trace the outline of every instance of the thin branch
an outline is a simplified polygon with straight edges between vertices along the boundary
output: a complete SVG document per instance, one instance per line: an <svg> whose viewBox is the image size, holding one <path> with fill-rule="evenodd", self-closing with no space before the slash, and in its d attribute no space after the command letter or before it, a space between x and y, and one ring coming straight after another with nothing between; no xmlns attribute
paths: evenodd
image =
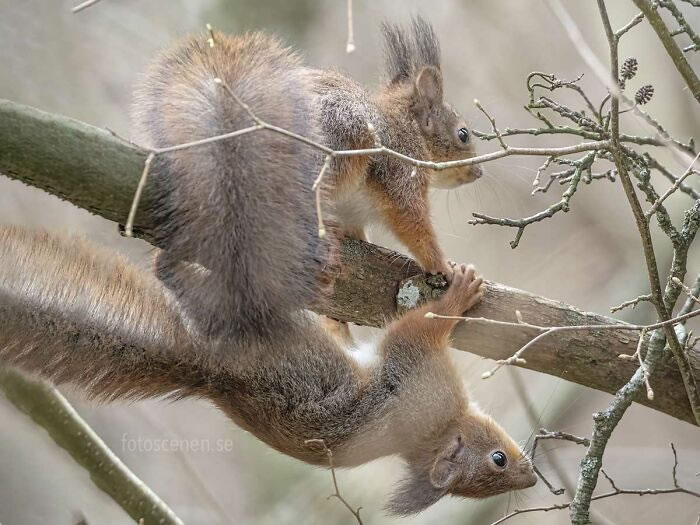
<svg viewBox="0 0 700 525"><path fill-rule="evenodd" d="M505 142L503 138L496 125L495 118L490 115L483 107L478 99L474 99L474 103L480 111L484 114L491 124L492 130L494 134L498 140L503 150L508 150L508 146Z"/></svg>
<svg viewBox="0 0 700 525"><path fill-rule="evenodd" d="M694 285L689 296L683 306L679 312L679 314L684 314L692 311L696 303L695 298L700 296L700 274L698 274Z"/></svg>
<svg viewBox="0 0 700 525"><path fill-rule="evenodd" d="M346 53L349 54L353 53L355 50L354 34L353 13L353 7L352 0L347 0L347 36Z"/></svg>
<svg viewBox="0 0 700 525"><path fill-rule="evenodd" d="M648 0L633 0L638 9L643 12L645 16L656 33L658 37L679 73L684 80L696 101L700 103L700 80L686 59L682 51L678 46L661 17L657 11Z"/></svg>
<svg viewBox="0 0 700 525"><path fill-rule="evenodd" d="M540 183L541 174L548 169L549 166L555 157L549 156L545 161L538 169L536 173L535 177L532 183L532 186L538 187ZM532 193L533 195L537 191L537 187Z"/></svg>
<svg viewBox="0 0 700 525"><path fill-rule="evenodd" d="M685 305L681 310L681 314L686 314L692 312L692 304L695 303L700 304L700 297L698 297L700 294L698 290L700 289L700 273L697 278L693 289L687 286L681 281L676 277L672 277L672 282L683 289L687 296L687 299L691 306L689 309Z"/></svg>
<svg viewBox="0 0 700 525"><path fill-rule="evenodd" d="M695 310L667 320L646 325L641 325L624 323L614 324L571 325L547 327L521 322L498 321L481 317L447 316L436 314L432 312L426 312L425 317L431 319L447 319L458 320L469 323L480 323L493 324L501 326L519 327L536 330L541 332L507 359L497 360L496 365L493 369L482 374L482 379L487 379L494 375L502 366L517 364L525 364L527 361L521 357L526 351L545 337L555 333L586 330L607 330L640 331L645 332L681 323L690 318L700 315L700 310Z"/></svg>
<svg viewBox="0 0 700 525"><path fill-rule="evenodd" d="M510 242L511 248L515 249L518 245L524 231L527 226L551 217L560 212L568 212L570 200L576 192L583 173L593 164L597 152L593 151L588 153L579 160L569 162L575 166L571 177L568 182L569 186L563 193L561 199L546 209L531 216L519 219L501 218L492 217L481 213L472 213L473 218L467 222L473 225L481 225L486 224L513 227L518 229L514 240Z"/></svg>
<svg viewBox="0 0 700 525"><path fill-rule="evenodd" d="M323 439L310 439L305 441L306 444L317 444L322 446L328 458L329 469L331 473L333 485L335 491L329 498L335 497L342 503L355 518L358 524L359 525L363 525L363 523L360 514L361 507L354 509L341 494L339 488L337 481L332 452Z"/></svg>
<svg viewBox="0 0 700 525"><path fill-rule="evenodd" d="M86 0L86 1L72 8L72 13L77 13L94 5L100 1L101 0Z"/></svg>
<svg viewBox="0 0 700 525"><path fill-rule="evenodd" d="M675 4L672 0L657 0L658 5L668 10L679 24L679 29L671 34L674 36L685 34L689 37L693 44L683 48L683 52L696 51L700 49L700 37L695 32L691 26L686 20L682 12Z"/></svg>
<svg viewBox="0 0 700 525"><path fill-rule="evenodd" d="M671 447L673 452L674 462L672 469L672 473L673 487L662 489L619 489L612 478L601 468L601 472L611 485L612 490L608 492L591 497L591 501L596 501L622 495L635 495L639 496L658 495L680 493L695 497L700 499L700 493L681 486L678 482L676 475L678 461L675 447L671 442ZM548 506L532 507L521 509L517 509L497 520L491 523L491 525L498 525L505 522L517 515L538 512L546 512L571 508L573 502L568 503L558 504Z"/></svg>
<svg viewBox="0 0 700 525"><path fill-rule="evenodd" d="M332 154L328 154L319 173L319 174L313 184L312 189L315 193L316 208L318 224L318 234L320 238L324 238L326 234L326 228L323 220L322 205L322 186L321 184L326 173L330 167L331 162L333 158Z"/></svg>
<svg viewBox="0 0 700 525"><path fill-rule="evenodd" d="M649 167L658 171L665 177L674 184L677 182L677 177L671 173L668 169L659 162L647 152L644 152L643 157ZM681 182L678 187L682 191L694 199L700 199L700 191L697 190Z"/></svg>
<svg viewBox="0 0 700 525"><path fill-rule="evenodd" d="M133 237L133 227L137 211L149 173L152 162L155 157L155 153L151 152L147 157L144 166L141 177L137 186L127 220L125 224L124 233L126 237Z"/></svg>
<svg viewBox="0 0 700 525"><path fill-rule="evenodd" d="M640 12L632 18L632 20L624 26L615 32L615 38L619 40L624 34L641 22L644 18L644 13Z"/></svg>
<svg viewBox="0 0 700 525"><path fill-rule="evenodd" d="M646 219L649 220L653 214L657 211L660 205L673 193L678 189L685 179L693 173L695 173L694 166L700 156L700 151L695 157L684 173L679 177L676 180L658 200L657 199L645 214Z"/></svg>
<svg viewBox="0 0 700 525"><path fill-rule="evenodd" d="M634 299L625 301L619 305L610 308L611 313L614 313L623 309L630 307L635 308L640 302L647 301L651 301L651 294L646 294L638 296Z"/></svg>
<svg viewBox="0 0 700 525"><path fill-rule="evenodd" d="M559 79L552 74L538 72L534 72L529 74L526 80L526 85L530 95L530 103L534 103L534 89L538 87L552 91L562 88L571 89L578 93L584 101L591 112L595 117L599 117L599 113L596 111L595 107L583 89L577 84L583 77L583 73L573 80L569 81ZM534 78L545 82L545 85L538 82L533 82Z"/></svg>
<svg viewBox="0 0 700 525"><path fill-rule="evenodd" d="M541 427L537 435L535 435L532 448L529 454L535 472L545 484L552 494L557 495L561 495L565 492L564 488L555 489L552 484L548 481L540 471L535 464L537 447L540 441L553 439L558 440L563 440L573 442L577 444L587 446L590 444L590 440L564 432L551 432Z"/></svg>

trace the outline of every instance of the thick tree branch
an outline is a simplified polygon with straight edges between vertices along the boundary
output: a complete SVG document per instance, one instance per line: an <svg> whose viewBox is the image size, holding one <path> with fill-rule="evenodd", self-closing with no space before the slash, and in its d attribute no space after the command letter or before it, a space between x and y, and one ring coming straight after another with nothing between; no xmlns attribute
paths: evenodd
<svg viewBox="0 0 700 525"><path fill-rule="evenodd" d="M49 114L9 102L0 102L0 173L47 191L114 222L123 223L128 215L133 195L148 153L108 132L68 118ZM436 277L425 278L412 260L380 247L359 241L347 241L343 248L343 262L333 298L319 312L341 320L369 326L381 326L398 311L441 293L444 284ZM626 383L636 370L634 362L618 359L619 354L634 354L637 339L635 334L606 330L556 334L529 348L525 367L572 381L599 390L612 393ZM620 323L614 319L584 312L559 302L546 299L496 283L487 283L488 291L481 305L469 314L478 317L515 322L517 309L526 322L542 326ZM479 322L457 326L453 347L491 359L506 359L538 333L525 327L503 327ZM694 422L678 368L672 364L658 366L652 381L657 394L652 402L642 394L636 398L639 402L682 420ZM146 188L133 231L150 240L149 188ZM700 378L700 353L692 349L690 359L696 374Z"/></svg>
<svg viewBox="0 0 700 525"><path fill-rule="evenodd" d="M88 470L94 483L108 494L137 522L171 525L183 525L183 523L165 503L146 485L131 472L95 433L56 389L42 383L31 381L14 370L0 370L0 388L11 402L45 429L59 446L65 449L77 462Z"/></svg>

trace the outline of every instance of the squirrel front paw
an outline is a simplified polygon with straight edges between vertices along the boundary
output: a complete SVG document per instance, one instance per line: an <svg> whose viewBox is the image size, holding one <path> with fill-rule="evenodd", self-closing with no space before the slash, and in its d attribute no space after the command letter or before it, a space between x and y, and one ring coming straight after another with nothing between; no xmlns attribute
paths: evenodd
<svg viewBox="0 0 700 525"><path fill-rule="evenodd" d="M431 275L435 275L439 274L444 275L448 283L452 282L455 271L457 264L450 260L444 261L442 260L425 268L425 272Z"/></svg>
<svg viewBox="0 0 700 525"><path fill-rule="evenodd" d="M483 278L476 274L475 268L470 265L468 266L463 264L459 265L451 263L452 277L450 286L447 292L439 301L443 315L456 316L460 316L467 311L474 307L481 299L484 293Z"/></svg>

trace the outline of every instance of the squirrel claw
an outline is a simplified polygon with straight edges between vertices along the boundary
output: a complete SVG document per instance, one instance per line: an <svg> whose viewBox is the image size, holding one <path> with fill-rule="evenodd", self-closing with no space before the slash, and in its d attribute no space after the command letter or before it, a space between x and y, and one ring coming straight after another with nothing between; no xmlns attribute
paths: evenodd
<svg viewBox="0 0 700 525"><path fill-rule="evenodd" d="M448 283L451 283L456 269L458 266L458 264L451 260L447 260L426 271L427 274L432 275L443 275Z"/></svg>

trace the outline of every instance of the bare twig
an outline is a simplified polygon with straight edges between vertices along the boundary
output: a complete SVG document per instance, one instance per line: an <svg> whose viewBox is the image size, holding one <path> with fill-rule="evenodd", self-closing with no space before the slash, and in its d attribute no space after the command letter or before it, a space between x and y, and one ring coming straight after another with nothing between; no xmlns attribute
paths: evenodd
<svg viewBox="0 0 700 525"><path fill-rule="evenodd" d="M147 157L144 166L141 177L137 186L127 220L125 225L124 234L127 237L133 237L133 227L137 211L149 173L152 162L155 157L155 153L151 152Z"/></svg>
<svg viewBox="0 0 700 525"><path fill-rule="evenodd" d="M634 309L640 302L647 301L651 301L651 294L645 294L639 296L634 299L626 301L617 306L611 307L610 309L611 313L614 313L628 307L632 307Z"/></svg>
<svg viewBox="0 0 700 525"><path fill-rule="evenodd" d="M468 221L469 224L478 225L487 224L514 227L518 229L514 240L510 242L511 248L515 249L518 245L524 231L528 225L553 217L557 212L569 212L569 202L578 189L578 185L585 170L589 169L595 160L596 150L588 153L578 161L569 161L574 167L571 177L568 181L569 186L563 193L561 199L546 209L531 216L519 219L501 218L492 217L482 213L472 213L473 219Z"/></svg>
<svg viewBox="0 0 700 525"><path fill-rule="evenodd" d="M320 238L324 238L326 234L325 224L323 220L322 205L322 186L321 184L326 173L330 166L333 157L331 153L326 157L318 176L313 184L312 188L315 193L318 224L318 234Z"/></svg>
<svg viewBox="0 0 700 525"><path fill-rule="evenodd" d="M551 432L543 428L542 427L534 438L532 448L529 455L533 464L533 468L538 476L548 488L553 495L561 495L565 492L564 488L555 489L552 484L548 481L540 471L535 464L537 447L540 441L553 439L570 441L581 445L588 446L589 440L586 438L579 437L565 432Z"/></svg>
<svg viewBox="0 0 700 525"><path fill-rule="evenodd" d="M493 117L487 112L478 99L474 99L474 103L477 107L486 117L489 121L491 125L493 132L497 138L503 150L508 151L508 146L505 142L501 134L496 125L495 117Z"/></svg>
<svg viewBox="0 0 700 525"><path fill-rule="evenodd" d="M695 32L690 24L686 20L682 12L675 4L672 0L657 0L658 5L668 10L679 24L679 28L670 35L675 36L685 33L692 42L692 44L683 48L683 52L696 51L700 49L700 37Z"/></svg>
<svg viewBox="0 0 700 525"><path fill-rule="evenodd" d="M624 34L641 22L644 18L644 13L640 12L632 18L632 20L615 32L615 38L619 40Z"/></svg>
<svg viewBox="0 0 700 525"><path fill-rule="evenodd" d="M670 195L676 191L687 177L693 173L695 173L694 166L700 156L700 151L695 157L684 173L679 177L676 180L667 190L650 208L645 214L646 219L649 220L653 214L657 211L659 207Z"/></svg>
<svg viewBox="0 0 700 525"><path fill-rule="evenodd" d="M642 354L642 347L644 343L647 330L642 330L640 333L636 350L635 355L637 359L643 375L643 380L645 384L647 397L651 402L654 398L654 392L650 383L650 372L643 359ZM618 357L624 358L629 356L622 354Z"/></svg>
<svg viewBox="0 0 700 525"><path fill-rule="evenodd" d="M350 54L355 51L354 33L353 14L353 7L352 0L347 0L347 36L346 53Z"/></svg>
<svg viewBox="0 0 700 525"><path fill-rule="evenodd" d="M541 174L548 169L549 166L555 157L549 156L545 161L538 169L535 177L533 181L532 186L539 187ZM537 192L537 187L532 193L533 194Z"/></svg>
<svg viewBox="0 0 700 525"><path fill-rule="evenodd" d="M334 464L332 451L327 446L323 439L310 439L305 441L306 444L317 444L322 446L328 458L328 465L332 476L332 480L335 492L328 497L330 498L335 497L342 503L355 518L358 524L359 525L363 525L363 523L360 514L361 507L354 509L341 494L339 488L337 481Z"/></svg>
<svg viewBox="0 0 700 525"><path fill-rule="evenodd" d="M72 8L72 13L77 13L94 5L100 1L101 0L87 0Z"/></svg>
<svg viewBox="0 0 700 525"><path fill-rule="evenodd" d="M672 282L683 289L687 296L687 303L683 307L680 312L681 315L686 314L692 311L693 307L693 303L700 304L700 274L699 274L694 285L694 290L684 284L681 280L674 276L671 279ZM691 306L686 306L689 304Z"/></svg>
<svg viewBox="0 0 700 525"><path fill-rule="evenodd" d="M566 432L558 431L548 431L547 429L541 428L535 438L535 445L538 441L547 440L560 440L569 441L579 445L586 446L586 447L590 445L590 440L587 438L577 436ZM533 456L534 454L535 447L533 444Z"/></svg>
<svg viewBox="0 0 700 525"><path fill-rule="evenodd" d="M674 184L675 184L678 178L674 175L664 166L647 152L642 155L645 161L649 167L657 170L665 177ZM679 183L679 189L694 199L700 199L700 191L688 186L683 183Z"/></svg>
<svg viewBox="0 0 700 525"><path fill-rule="evenodd" d="M633 0L636 6L642 11L657 35L682 78L683 78L695 99L700 103L700 80L686 59L682 51L678 46L661 17L649 0Z"/></svg>
<svg viewBox="0 0 700 525"><path fill-rule="evenodd" d="M607 330L640 331L645 332L681 323L690 318L700 315L700 309L667 320L647 325L629 324L625 323L604 325L577 325L546 327L525 323L518 323L488 319L481 317L447 316L436 314L432 312L425 313L425 317L431 319L451 319L463 321L469 323L480 323L493 324L501 326L522 327L528 329L533 329L541 332L508 358L496 361L496 366L482 374L482 379L487 379L491 377L503 366L527 363L522 356L526 351L542 339L555 333L586 330Z"/></svg>
<svg viewBox="0 0 700 525"><path fill-rule="evenodd" d="M621 489L617 486L612 478L601 468L601 472L611 485L612 490L608 492L591 497L591 501L596 501L622 495L635 495L639 496L658 495L680 493L695 497L700 499L700 493L681 486L678 482L676 475L678 461L675 446L671 444L674 460L672 471L672 475L673 487L661 489ZM573 502L568 503L558 504L548 506L532 507L521 509L516 509L498 520L491 523L491 525L498 525L520 514L539 512L546 512L571 508ZM568 439L566 438L556 438L559 439Z"/></svg>

